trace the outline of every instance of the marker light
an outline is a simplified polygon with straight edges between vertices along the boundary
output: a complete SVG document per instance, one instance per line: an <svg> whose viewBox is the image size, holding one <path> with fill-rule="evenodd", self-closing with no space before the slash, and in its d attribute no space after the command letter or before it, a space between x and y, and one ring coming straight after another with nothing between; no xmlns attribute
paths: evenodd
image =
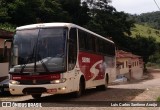
<svg viewBox="0 0 160 110"><path fill-rule="evenodd" d="M62 88L58 88L58 90L65 90L67 88L65 87L60 87Z"/></svg>

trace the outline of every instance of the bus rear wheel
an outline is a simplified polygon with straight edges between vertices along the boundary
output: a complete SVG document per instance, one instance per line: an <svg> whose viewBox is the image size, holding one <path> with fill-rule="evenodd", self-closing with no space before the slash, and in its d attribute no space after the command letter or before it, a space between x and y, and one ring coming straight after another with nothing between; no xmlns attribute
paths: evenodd
<svg viewBox="0 0 160 110"><path fill-rule="evenodd" d="M35 99L39 99L40 98L42 94L32 94L32 97Z"/></svg>
<svg viewBox="0 0 160 110"><path fill-rule="evenodd" d="M97 86L96 89L104 91L108 88L108 78L106 76L105 83L104 85Z"/></svg>

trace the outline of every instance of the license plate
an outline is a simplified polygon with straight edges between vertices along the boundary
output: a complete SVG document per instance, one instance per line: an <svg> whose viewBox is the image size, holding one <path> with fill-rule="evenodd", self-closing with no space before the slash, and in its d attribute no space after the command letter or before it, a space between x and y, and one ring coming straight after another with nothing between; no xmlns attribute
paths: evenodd
<svg viewBox="0 0 160 110"><path fill-rule="evenodd" d="M57 89L48 89L47 92L49 93L53 93L57 92Z"/></svg>

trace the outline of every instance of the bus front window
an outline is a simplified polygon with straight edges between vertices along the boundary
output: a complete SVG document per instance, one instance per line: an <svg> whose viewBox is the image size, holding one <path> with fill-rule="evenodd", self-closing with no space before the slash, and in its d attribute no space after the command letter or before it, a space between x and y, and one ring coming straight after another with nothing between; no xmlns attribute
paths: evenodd
<svg viewBox="0 0 160 110"><path fill-rule="evenodd" d="M11 63L12 67L10 69L10 73L19 73L46 72L50 72L65 71L66 65L65 66L66 56L66 45L67 29L63 28L46 28L42 29L37 29L23 30L17 31L15 36L14 39L12 50L12 58Z"/></svg>

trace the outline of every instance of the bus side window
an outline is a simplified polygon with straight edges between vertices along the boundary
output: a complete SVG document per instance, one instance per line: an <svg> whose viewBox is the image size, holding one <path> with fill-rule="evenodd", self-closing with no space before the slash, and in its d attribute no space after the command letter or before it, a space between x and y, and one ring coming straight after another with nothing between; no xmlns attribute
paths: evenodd
<svg viewBox="0 0 160 110"><path fill-rule="evenodd" d="M87 38L86 34L87 35L84 31L80 30L78 30L79 42L79 49L82 50L86 50L86 36Z"/></svg>
<svg viewBox="0 0 160 110"><path fill-rule="evenodd" d="M77 57L77 32L76 28L72 28L70 29L69 38L69 46L68 61L68 68L69 66L68 70L72 70L75 66Z"/></svg>

